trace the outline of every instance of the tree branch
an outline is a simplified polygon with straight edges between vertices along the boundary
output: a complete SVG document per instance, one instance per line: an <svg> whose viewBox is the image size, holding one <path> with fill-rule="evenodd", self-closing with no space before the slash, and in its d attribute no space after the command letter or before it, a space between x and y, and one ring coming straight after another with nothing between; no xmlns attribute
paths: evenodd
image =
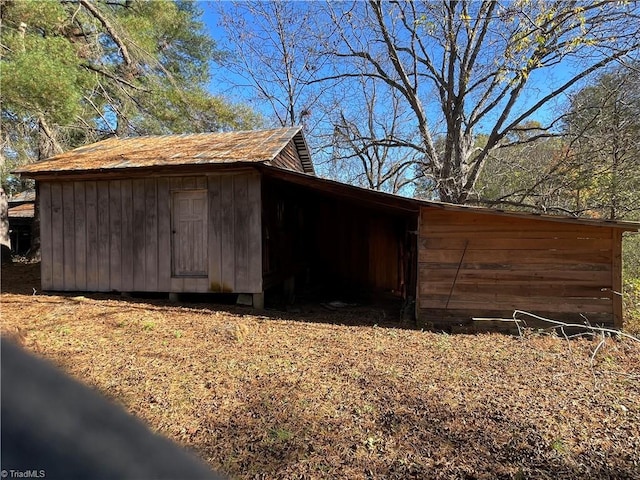
<svg viewBox="0 0 640 480"><path fill-rule="evenodd" d="M83 6L88 11L99 21L119 48L126 67L131 68L134 63L129 53L129 51L124 41L107 19L93 3L87 0L79 0L79 4Z"/></svg>

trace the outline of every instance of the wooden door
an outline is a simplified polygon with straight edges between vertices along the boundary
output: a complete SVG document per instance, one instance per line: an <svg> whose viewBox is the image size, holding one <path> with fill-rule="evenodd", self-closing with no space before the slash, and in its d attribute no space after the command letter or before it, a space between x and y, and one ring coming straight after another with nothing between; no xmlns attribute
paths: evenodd
<svg viewBox="0 0 640 480"><path fill-rule="evenodd" d="M172 276L207 276L207 190L191 190L189 191L177 191L172 193Z"/></svg>

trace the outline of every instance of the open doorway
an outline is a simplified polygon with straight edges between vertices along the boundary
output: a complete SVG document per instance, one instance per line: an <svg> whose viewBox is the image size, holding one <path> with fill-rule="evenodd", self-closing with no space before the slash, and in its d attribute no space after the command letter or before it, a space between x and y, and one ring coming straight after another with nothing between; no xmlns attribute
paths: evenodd
<svg viewBox="0 0 640 480"><path fill-rule="evenodd" d="M325 302L337 301L352 304L394 304L399 314L403 311L412 313L416 289L417 265L417 213L388 205L383 205L322 188L323 184L317 181L315 186L300 185L280 179L264 177L262 186L263 270L264 286L267 293L267 304L271 299L285 304L302 301Z"/></svg>

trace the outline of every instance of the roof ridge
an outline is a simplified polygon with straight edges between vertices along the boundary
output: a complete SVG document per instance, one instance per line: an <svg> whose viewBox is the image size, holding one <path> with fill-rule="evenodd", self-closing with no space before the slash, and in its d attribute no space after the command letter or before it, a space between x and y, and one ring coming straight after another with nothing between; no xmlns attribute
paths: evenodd
<svg viewBox="0 0 640 480"><path fill-rule="evenodd" d="M272 132L298 130L303 128L300 126L289 127L280 127L257 129L233 130L229 131L181 133L174 133L158 135L144 135L134 136L136 135L121 136L115 135L99 141L102 141L115 139L119 140L140 139L151 138L149 139L165 138L178 137L182 138L187 137L214 135L225 135L256 133L274 131Z"/></svg>
<svg viewBox="0 0 640 480"><path fill-rule="evenodd" d="M273 161L277 156L293 139L302 134L302 126L272 128L257 130L245 130L222 132L202 132L198 133L120 137L112 137L52 156L42 161L19 168L15 173L36 174L50 172L71 172L112 169L139 168L155 166L172 166L195 164L214 164L248 162L257 163ZM304 161L309 155L307 151L300 157ZM303 163L302 167L305 171L310 168Z"/></svg>

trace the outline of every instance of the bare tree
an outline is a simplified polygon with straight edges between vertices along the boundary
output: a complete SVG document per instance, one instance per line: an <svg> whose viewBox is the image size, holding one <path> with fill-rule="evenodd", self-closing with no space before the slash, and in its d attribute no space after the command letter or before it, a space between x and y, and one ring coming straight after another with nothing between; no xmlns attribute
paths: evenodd
<svg viewBox="0 0 640 480"><path fill-rule="evenodd" d="M414 126L398 93L384 84L380 84L367 77L362 77L355 82L344 96L349 98L350 102L341 102L329 115L333 128L331 141L332 147L331 159L339 175L344 181L370 189L398 193L414 182L414 168L420 161L417 152L411 148L398 148L399 143L415 135Z"/></svg>
<svg viewBox="0 0 640 480"><path fill-rule="evenodd" d="M637 137L640 133L640 70L633 68L619 68L599 76L597 81L572 96L566 123L567 136L572 142L578 179L582 187L582 197L579 202L602 216L612 219L637 218L640 211L640 148Z"/></svg>
<svg viewBox="0 0 640 480"><path fill-rule="evenodd" d="M637 57L640 46L640 16L636 2L597 1L589 3L540 0L503 3L495 1L393 1L371 0L347 2L239 2L219 5L232 49L230 68L256 92L255 98L270 107L280 125L305 124L316 159L328 161L335 173L371 188L397 189L388 173L401 171L397 181L404 182L407 165L417 161L419 168L413 168L434 198L455 203L478 201L477 182L486 163L498 148L562 135L560 117L552 115L550 107L581 87L590 77L617 62L630 62ZM525 138L513 134L530 120L548 119ZM393 116L399 111L402 118L402 129ZM358 91L366 85L367 95L346 93Z"/></svg>
<svg viewBox="0 0 640 480"><path fill-rule="evenodd" d="M349 5L329 3L326 8L336 33L324 40L323 46L342 66L339 78L358 78L364 76L387 85L399 93L413 113L419 141L397 142L399 146L412 148L423 157L422 170L434 185L440 200L463 204L469 199L490 153L509 140L508 134L577 86L585 79L616 61L636 57L640 44L640 24L637 4L605 1L588 3L536 1L503 4L495 1L387 2L371 0L366 3L355 2ZM477 131L485 131L487 136L483 146L478 148L474 140ZM553 135L556 124L553 120L542 127L543 135ZM553 66L565 65L565 74L553 79ZM436 138L443 138L443 149L436 148Z"/></svg>
<svg viewBox="0 0 640 480"><path fill-rule="evenodd" d="M227 34L225 47L229 52L225 62L226 67L240 80L234 82L236 87L248 87L253 90L258 101L266 103L279 126L292 126L302 124L310 128L308 122L318 123L320 110L314 110L321 96L333 83L322 86L317 82L318 72L324 68L325 59L320 58L314 42L314 5L293 2L237 2L220 2L217 7L222 19L221 24Z"/></svg>
<svg viewBox="0 0 640 480"><path fill-rule="evenodd" d="M254 94L252 100L262 105L262 110L271 114L276 123L283 126L304 124L318 169L323 175L368 188L397 193L412 182L416 152L410 149L402 153L388 138L407 138L409 130L415 130L414 125L408 121L404 106L397 92L364 76L353 82L337 76L333 57L326 54L322 45L331 35L331 25L318 3L308 4L297 2L227 2L216 5L222 18L221 25L226 31L228 54L226 66L231 73L230 80L236 87L248 87Z"/></svg>
<svg viewBox="0 0 640 480"><path fill-rule="evenodd" d="M637 219L640 212L640 147L637 140L640 133L640 71L627 65L602 72L586 86L570 96L570 101L562 118L562 138L542 138L533 121L508 136L512 145L497 149L491 154L481 175L476 188L479 202L505 206L569 213L576 216L585 214L610 219Z"/></svg>

